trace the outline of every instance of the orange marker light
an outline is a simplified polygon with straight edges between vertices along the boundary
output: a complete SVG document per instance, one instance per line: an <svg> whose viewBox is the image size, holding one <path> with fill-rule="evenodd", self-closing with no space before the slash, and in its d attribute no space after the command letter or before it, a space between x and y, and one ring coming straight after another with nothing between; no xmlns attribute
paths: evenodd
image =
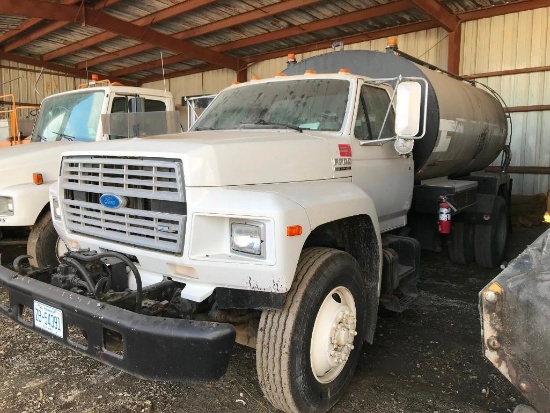
<svg viewBox="0 0 550 413"><path fill-rule="evenodd" d="M234 81L230 84L235 85L240 84L240 82L238 81Z"/></svg>
<svg viewBox="0 0 550 413"><path fill-rule="evenodd" d="M38 185L42 185L43 183L43 177L41 173L33 173L33 180L34 184Z"/></svg>
<svg viewBox="0 0 550 413"><path fill-rule="evenodd" d="M274 76L277 77L283 77L287 75L281 72L278 73Z"/></svg>
<svg viewBox="0 0 550 413"><path fill-rule="evenodd" d="M99 80L99 76L96 74L92 74L91 76L91 80L93 81L97 81Z"/></svg>
<svg viewBox="0 0 550 413"><path fill-rule="evenodd" d="M302 226L298 225L294 225L296 226L288 226L287 229L287 236L298 236L302 234Z"/></svg>
<svg viewBox="0 0 550 413"><path fill-rule="evenodd" d="M311 69L306 69L304 73L305 74L316 74L316 71Z"/></svg>
<svg viewBox="0 0 550 413"><path fill-rule="evenodd" d="M395 38L389 38L388 41L388 46L395 47L397 46L397 39Z"/></svg>
<svg viewBox="0 0 550 413"><path fill-rule="evenodd" d="M349 69L343 68L341 68L338 73L341 74L349 74L351 73Z"/></svg>

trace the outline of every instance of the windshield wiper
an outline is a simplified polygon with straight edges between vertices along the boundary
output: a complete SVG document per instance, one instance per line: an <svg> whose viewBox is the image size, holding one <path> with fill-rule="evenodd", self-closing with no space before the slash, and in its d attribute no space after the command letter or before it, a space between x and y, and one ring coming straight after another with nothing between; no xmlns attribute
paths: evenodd
<svg viewBox="0 0 550 413"><path fill-rule="evenodd" d="M271 126L275 126L282 127L295 130L301 133L303 133L303 129L308 129L310 128L302 128L298 126L287 124L280 123L266 122L265 120L261 119L253 124L256 124L254 125Z"/></svg>
<svg viewBox="0 0 550 413"><path fill-rule="evenodd" d="M56 141L63 140L61 139L66 139L70 141L74 141L75 139L75 137L62 133L55 132L51 132L53 133L59 136L58 137L57 139L56 137Z"/></svg>

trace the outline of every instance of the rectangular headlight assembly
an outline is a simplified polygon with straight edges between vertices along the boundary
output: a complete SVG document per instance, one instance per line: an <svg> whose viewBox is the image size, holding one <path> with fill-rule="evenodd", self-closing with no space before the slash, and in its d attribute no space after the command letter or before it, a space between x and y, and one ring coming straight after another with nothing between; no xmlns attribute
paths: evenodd
<svg viewBox="0 0 550 413"><path fill-rule="evenodd" d="M14 203L13 198L9 197L0 197L0 215L7 215L12 216L14 213Z"/></svg>
<svg viewBox="0 0 550 413"><path fill-rule="evenodd" d="M263 223L255 222L237 222L233 221L230 225L231 229L231 251L243 254L252 255L263 257L265 256L265 226Z"/></svg>

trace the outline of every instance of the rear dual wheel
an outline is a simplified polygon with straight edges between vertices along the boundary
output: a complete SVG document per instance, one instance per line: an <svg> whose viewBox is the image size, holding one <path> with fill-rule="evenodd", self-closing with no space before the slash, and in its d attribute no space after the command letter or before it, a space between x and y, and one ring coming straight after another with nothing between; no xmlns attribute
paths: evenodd
<svg viewBox="0 0 550 413"><path fill-rule="evenodd" d="M360 356L366 325L366 300L364 280L358 264L352 256L344 252L327 248L308 248L302 253L293 285L288 294L283 310L267 310L262 313L257 340L257 369L260 385L267 399L277 408L285 412L320 412L329 410L339 399L352 377Z"/></svg>
<svg viewBox="0 0 550 413"><path fill-rule="evenodd" d="M495 199L490 217L490 222L486 224L475 224L467 222L454 222L452 227L448 252L451 262L459 264L468 264L475 261L479 266L487 268L495 268L499 266L503 260L508 237L509 229L508 210L507 205L503 197L497 196Z"/></svg>
<svg viewBox="0 0 550 413"><path fill-rule="evenodd" d="M475 254L476 262L479 266L487 268L495 268L499 266L503 260L509 232L508 207L503 197L497 196L493 205L490 223L485 225L481 224L476 224L475 229Z"/></svg>
<svg viewBox="0 0 550 413"><path fill-rule="evenodd" d="M475 224L467 222L456 222L452 224L450 236L450 241L448 249L450 259L453 263L465 265L474 262L475 258Z"/></svg>

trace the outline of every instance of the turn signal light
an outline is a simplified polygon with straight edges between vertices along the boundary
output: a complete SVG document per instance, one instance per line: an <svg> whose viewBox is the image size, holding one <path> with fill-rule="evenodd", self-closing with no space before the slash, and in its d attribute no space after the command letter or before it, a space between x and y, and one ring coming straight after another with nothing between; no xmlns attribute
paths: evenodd
<svg viewBox="0 0 550 413"><path fill-rule="evenodd" d="M296 226L288 226L287 229L287 236L298 236L302 234L302 226L298 225L294 225Z"/></svg>
<svg viewBox="0 0 550 413"><path fill-rule="evenodd" d="M43 177L41 173L33 173L33 180L34 184L38 185L42 185L43 183Z"/></svg>

